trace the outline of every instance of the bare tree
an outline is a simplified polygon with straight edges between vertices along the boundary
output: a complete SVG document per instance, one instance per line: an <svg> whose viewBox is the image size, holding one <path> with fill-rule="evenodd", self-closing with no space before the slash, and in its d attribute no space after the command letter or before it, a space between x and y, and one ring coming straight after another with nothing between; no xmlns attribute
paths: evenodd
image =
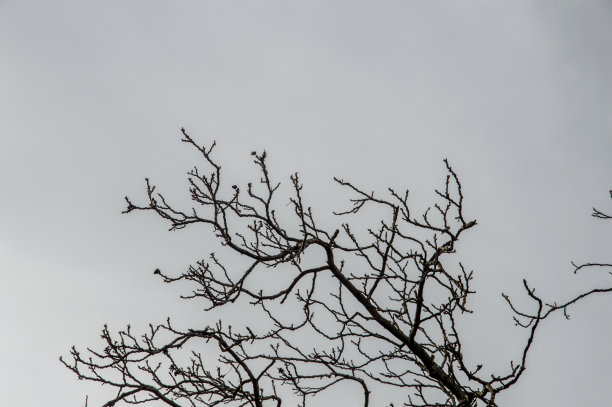
<svg viewBox="0 0 612 407"><path fill-rule="evenodd" d="M412 212L408 192L389 188L384 194L371 193L346 180L334 179L351 196L349 208L334 214L345 219L340 228L329 230L319 224L302 194L302 185L297 173L290 177L292 193L289 199L293 219L282 220L275 198L280 186L270 176L265 153L250 153L261 177L257 183L224 188L222 169L212 156L213 147L199 146L183 129L183 141L198 150L207 168L189 171L190 194L195 206L184 211L175 207L146 179L147 201L138 205L126 197L127 212L151 211L169 222L171 231L197 224L208 225L226 250L247 261L243 268L231 267L214 253L176 277L159 270L154 271L166 282L186 281L193 284L193 291L185 297L205 300L210 311L237 303L258 309L261 317L256 323L233 326L225 322L184 330L176 328L169 320L137 335L130 327L113 335L105 325L101 335L105 343L103 350L88 350L85 354L72 347L70 360L60 360L79 377L116 388L116 395L103 406L154 402L172 406L257 406L290 404L293 396L302 407L316 402L314 396L341 383L352 383L360 390L363 407L371 405L371 392L392 389L400 395L399 406L496 406L496 396L516 383L526 369L527 357L539 324L556 311L563 311L583 298L612 288L594 289L561 303L546 303L527 282L523 281L526 296L532 303L529 310L520 309L504 294L516 323L527 330L516 360L509 361L507 370L494 374L479 361L464 358L459 320L461 314L473 312L467 307L474 273L452 259L458 241L477 221L464 218L462 186L456 173L446 159L446 180L436 192L438 201L420 215ZM380 214L376 226L362 231L358 226L365 210ZM595 209L594 216L605 219L611 218ZM590 263L575 267L580 268L604 265Z"/></svg>

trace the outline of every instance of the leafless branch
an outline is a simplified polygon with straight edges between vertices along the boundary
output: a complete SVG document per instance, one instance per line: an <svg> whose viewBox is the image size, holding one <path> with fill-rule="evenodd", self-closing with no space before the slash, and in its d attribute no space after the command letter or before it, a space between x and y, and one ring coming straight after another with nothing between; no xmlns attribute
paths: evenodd
<svg viewBox="0 0 612 407"><path fill-rule="evenodd" d="M504 295L517 325L528 330L518 359L502 374L485 375L481 362L466 359L462 351L462 336L457 321L459 315L472 312L468 305L474 273L454 259L455 249L463 233L477 224L464 216L464 197L460 180L448 161L444 159L447 175L441 189L436 190L437 200L424 213L415 214L411 207L408 190L401 192L391 188L384 194L369 192L347 180L334 179L351 196L349 208L334 213L346 220L340 230L327 230L316 223L311 208L305 204L303 187L297 173L290 177L292 193L288 200L296 223L281 222L275 198L280 184L270 177L266 152L251 154L259 175L258 181L226 188L221 165L213 157L214 146L200 146L182 129L182 141L196 149L203 158L204 169L195 168L188 172L189 191L194 207L183 209L175 208L147 178L145 203L138 204L126 197L126 212L153 212L168 222L172 231L196 224L206 225L225 248L249 264L238 269L214 253L175 276L154 270L166 283L191 282L193 290L182 297L204 299L209 311L241 300L260 310L261 321L237 329L223 320L215 325L181 331L169 322L150 326L148 332L136 336L129 327L114 334L105 326L102 332L103 351L88 349L85 354L73 348L69 359L60 360L80 378L113 387L117 393L104 406L157 402L170 406L279 406L290 393L305 407L318 394L341 383L353 383L362 395L362 406L370 406L372 392L387 387L402 390L404 406L496 406L496 396L516 383L526 368L528 354L541 321L557 311L566 309L587 296L612 291L612 288L594 289L559 304L546 302L523 280L526 297L535 305L529 310L523 310ZM380 215L376 228L360 228L365 207L376 209ZM271 284L262 274L277 269L285 284ZM580 269L611 264L589 263L573 267ZM610 218L595 209L593 217Z"/></svg>

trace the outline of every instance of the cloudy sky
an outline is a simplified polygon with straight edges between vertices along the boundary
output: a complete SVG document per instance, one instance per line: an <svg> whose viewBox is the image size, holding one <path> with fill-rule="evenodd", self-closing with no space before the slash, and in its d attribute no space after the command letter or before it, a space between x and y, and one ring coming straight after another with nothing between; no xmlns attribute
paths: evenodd
<svg viewBox="0 0 612 407"><path fill-rule="evenodd" d="M611 261L612 225L588 217L593 205L612 212L608 191L612 186L612 3L606 0L466 1L58 1L0 0L0 384L3 406L80 406L89 392L91 405L98 405L108 393L75 379L57 360L73 345L99 347L99 330L106 321L116 330L131 322L136 327L179 315L201 318L200 306L178 301L180 292L155 280L152 272L157 266L176 273L206 253L212 237L201 230L168 234L166 225L151 215L121 215L123 196L142 197L145 175L178 200L185 196L184 172L197 163L197 156L178 141L182 125L203 144L218 140L218 156L232 180L247 182L251 169L249 151L267 149L275 176L281 181L297 170L303 175L306 199L322 212L337 209L331 176L344 177L368 188L409 187L425 203L443 180L443 158L448 157L463 181L467 215L480 221L459 250L460 259L476 272L474 308L481 311L469 327L483 358L499 364L517 356L525 333L515 329L499 294L502 290L520 297L522 278L527 278L544 297L563 299L587 287L610 285L609 275L572 275L570 261ZM500 402L509 406L594 406L609 403L612 324L612 296L590 299L572 310L569 322L560 317L547 320L535 342L524 377Z"/></svg>

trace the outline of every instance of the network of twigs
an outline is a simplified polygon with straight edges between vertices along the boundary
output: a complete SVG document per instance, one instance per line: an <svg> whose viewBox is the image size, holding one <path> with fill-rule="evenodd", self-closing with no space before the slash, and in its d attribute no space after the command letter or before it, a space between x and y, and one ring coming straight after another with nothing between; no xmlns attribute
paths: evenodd
<svg viewBox="0 0 612 407"><path fill-rule="evenodd" d="M313 396L342 382L354 384L360 390L363 407L371 406L371 393L390 387L403 395L399 403L405 406L496 406L496 395L515 384L525 369L528 353L541 320L595 292L608 292L612 289L594 289L565 302L546 304L524 280L525 291L534 304L531 311L520 310L505 296L517 324L528 329L521 353L502 374L485 374L481 362L464 359L457 316L467 312L473 274L455 261L447 261L463 233L477 224L464 218L462 185L450 164L445 160L447 175L442 188L436 191L438 201L422 214L414 214L409 207L409 192L390 189L381 195L365 191L347 180L334 180L351 195L349 208L335 214L346 219L341 228L332 231L317 223L302 195L302 186L297 173L290 177L293 193L289 199L295 221L291 227L279 220L274 202L279 185L270 178L265 152L251 154L261 179L244 187L222 185L222 167L212 158L214 143L209 147L200 146L183 130L183 141L197 149L208 168L189 171L190 194L195 206L185 211L174 207L146 180L147 202L139 206L126 197L126 212L151 211L169 222L172 231L196 224L208 225L225 248L248 261L248 266L238 269L228 266L214 254L175 277L155 270L165 282L188 281L195 287L188 298L201 298L213 309L247 299L248 305L260 309L261 320L236 328L226 322L179 331L169 322L151 326L148 332L135 334L130 327L115 334L103 327L104 349L81 352L73 347L70 360L61 361L79 377L113 387L117 393L103 406L154 402L174 407L231 405L248 406L281 405L289 393L303 407L317 399ZM366 206L380 214L377 228L355 231L358 217ZM279 273L284 286L269 283L270 270ZM202 353L203 345L214 345L216 352ZM575 268L612 265L600 263L586 263ZM606 214L594 209L594 217L610 219Z"/></svg>

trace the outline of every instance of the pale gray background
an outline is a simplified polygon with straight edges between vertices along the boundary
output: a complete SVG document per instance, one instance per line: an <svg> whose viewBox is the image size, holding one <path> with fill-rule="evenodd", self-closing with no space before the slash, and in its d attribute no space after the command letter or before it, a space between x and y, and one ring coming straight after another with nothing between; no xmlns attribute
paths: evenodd
<svg viewBox="0 0 612 407"><path fill-rule="evenodd" d="M72 345L99 347L99 331L105 321L115 330L132 321L139 330L147 321L162 321L166 316L203 321L198 305L178 302L179 291L152 278L155 266L176 273L207 252L211 236L202 230L170 234L154 216L122 216L122 196L143 197L143 178L148 175L171 196L183 197L185 172L197 157L178 141L181 125L202 143L217 139L219 156L232 179L245 183L252 149L268 149L276 178L285 179L296 169L303 174L306 198L320 209L335 209L339 194L328 195L333 175L349 178L369 189L406 186L424 203L443 179L442 159L448 156L463 180L467 215L480 221L459 249L460 258L477 273L474 308L482 310L464 326L471 345L465 350L498 367L518 354L525 332L515 329L498 292L504 290L520 298L521 278L526 277L544 297L562 299L588 286L612 284L609 276L571 275L570 260L611 261L612 226L588 217L592 206L612 209L607 191L612 187L612 3L606 0L472 1L248 1L0 1L0 385L2 406L80 406L89 391L91 407L104 400L98 388L78 381L56 361ZM572 320L548 319L536 339L524 379L500 400L504 406L601 406L609 404L612 325L612 296L591 299L572 310Z"/></svg>

